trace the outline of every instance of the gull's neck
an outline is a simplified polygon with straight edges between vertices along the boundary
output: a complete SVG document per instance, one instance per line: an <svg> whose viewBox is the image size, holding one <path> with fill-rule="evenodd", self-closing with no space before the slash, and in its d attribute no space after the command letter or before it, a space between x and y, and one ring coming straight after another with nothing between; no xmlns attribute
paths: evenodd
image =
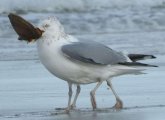
<svg viewBox="0 0 165 120"><path fill-rule="evenodd" d="M63 38L65 39L67 36L67 34L63 31L47 31L43 34L43 38L48 39L52 39L56 41L57 41Z"/></svg>

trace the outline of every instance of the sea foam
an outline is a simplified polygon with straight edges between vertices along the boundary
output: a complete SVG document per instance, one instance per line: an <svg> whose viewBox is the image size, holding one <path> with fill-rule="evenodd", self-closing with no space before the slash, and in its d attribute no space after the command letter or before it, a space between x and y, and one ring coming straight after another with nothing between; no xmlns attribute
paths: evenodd
<svg viewBox="0 0 165 120"><path fill-rule="evenodd" d="M99 9L103 9L110 8L117 9L130 8L128 7L140 9L143 7L143 8L162 7L160 8L165 7L165 0L11 0L1 0L0 3L0 13L19 12L23 12L21 13L28 12L57 12L76 11L87 11Z"/></svg>

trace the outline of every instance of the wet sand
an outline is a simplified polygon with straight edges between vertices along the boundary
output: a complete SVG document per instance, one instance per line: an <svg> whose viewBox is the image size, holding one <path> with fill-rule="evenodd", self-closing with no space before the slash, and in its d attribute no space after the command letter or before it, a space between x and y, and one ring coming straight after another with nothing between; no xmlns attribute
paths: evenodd
<svg viewBox="0 0 165 120"><path fill-rule="evenodd" d="M99 119L106 120L112 119L115 120L140 120L163 120L165 116L165 88L164 73L165 67L163 64L165 57L159 55L156 64L161 66L158 68L150 68L144 72L148 74L138 75L128 75L120 77L114 79L113 82L114 87L123 101L124 103L124 110L116 111L110 108L116 103L114 97L109 89L105 83L100 87L96 94L97 102L100 109L96 111L92 111L90 100L89 91L93 88L95 84L85 85L82 86L82 91L78 100L77 109L73 111L69 114L65 114L63 110L57 110L54 108L59 108L67 106L67 94L68 90L66 82L59 79L50 74L41 64L38 60L12 61L0 61L0 70L1 76L0 83L0 119L6 120L10 119L17 120L54 120L78 120L88 119L101 120ZM147 63L152 63L153 65L153 60L148 60Z"/></svg>

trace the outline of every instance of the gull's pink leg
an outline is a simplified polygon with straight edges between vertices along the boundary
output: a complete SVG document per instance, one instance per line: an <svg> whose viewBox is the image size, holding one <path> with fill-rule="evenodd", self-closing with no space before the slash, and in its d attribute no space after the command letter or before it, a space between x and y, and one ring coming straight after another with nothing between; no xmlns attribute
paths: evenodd
<svg viewBox="0 0 165 120"><path fill-rule="evenodd" d="M107 80L107 84L111 89L113 93L114 94L116 99L116 103L113 108L118 109L122 109L123 107L123 102L122 101L117 94L114 89L112 85L111 80Z"/></svg>
<svg viewBox="0 0 165 120"><path fill-rule="evenodd" d="M68 114L71 108L71 104L72 92L73 94L72 89L72 83L69 83L68 81L69 90L68 95L69 95L68 104L68 108L67 106L66 111Z"/></svg>
<svg viewBox="0 0 165 120"><path fill-rule="evenodd" d="M71 109L74 109L76 106L76 102L78 97L81 90L80 85L77 85L77 88L75 97L71 106Z"/></svg>
<svg viewBox="0 0 165 120"><path fill-rule="evenodd" d="M97 106L95 98L95 93L98 88L102 83L104 81L100 81L96 86L90 93L92 106L94 111L96 108L97 110Z"/></svg>

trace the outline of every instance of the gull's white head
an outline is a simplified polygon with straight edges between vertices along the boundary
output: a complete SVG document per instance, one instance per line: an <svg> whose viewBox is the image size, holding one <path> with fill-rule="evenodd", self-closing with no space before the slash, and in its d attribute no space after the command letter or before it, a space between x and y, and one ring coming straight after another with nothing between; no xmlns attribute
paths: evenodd
<svg viewBox="0 0 165 120"><path fill-rule="evenodd" d="M62 25L57 18L53 17L48 17L50 18L46 19L40 23L39 28L44 31L43 37L44 35L48 36L47 35L56 37L60 38L58 37L66 35L65 34L65 33L64 29Z"/></svg>

